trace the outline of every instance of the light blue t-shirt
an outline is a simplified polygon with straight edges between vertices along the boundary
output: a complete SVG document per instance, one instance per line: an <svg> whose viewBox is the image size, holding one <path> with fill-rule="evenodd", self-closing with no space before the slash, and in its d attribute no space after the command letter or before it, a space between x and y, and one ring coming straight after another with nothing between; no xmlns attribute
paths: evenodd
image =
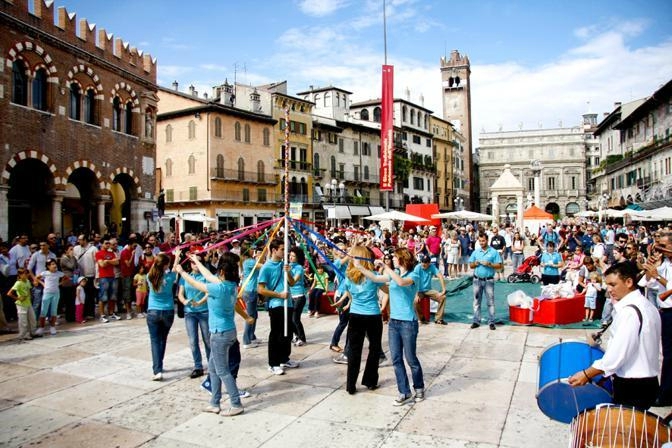
<svg viewBox="0 0 672 448"><path fill-rule="evenodd" d="M369 315L377 315L381 314L377 293L382 284L374 282L366 277L362 283L354 283L351 279L346 277L343 282L345 290L349 292L352 298L351 302L350 311L351 314Z"/></svg>
<svg viewBox="0 0 672 448"><path fill-rule="evenodd" d="M413 271L417 274L418 280L417 287L420 292L424 292L428 291L432 289L432 278L439 274L438 268L433 264L431 264L425 269L422 264L417 264Z"/></svg>
<svg viewBox="0 0 672 448"><path fill-rule="evenodd" d="M481 261L489 262L495 264L499 264L503 262L498 251L488 246L485 252L479 245L471 255L469 259L469 263ZM493 267L489 266L478 265L474 271L474 276L481 278L486 278L493 277L495 273L495 269Z"/></svg>
<svg viewBox="0 0 672 448"><path fill-rule="evenodd" d="M291 263L290 275L293 279L299 276L299 280L292 286L290 286L290 295L293 297L301 296L305 295L305 288L304 279L305 271L304 267L296 263Z"/></svg>
<svg viewBox="0 0 672 448"><path fill-rule="evenodd" d="M226 280L219 283L207 283L208 297L207 303L208 305L208 321L210 333L222 332L236 329L234 319L235 309L235 305L237 298L237 285L233 282Z"/></svg>
<svg viewBox="0 0 672 448"><path fill-rule="evenodd" d="M254 268L256 264L256 260L253 258L248 258L243 261L242 267L243 273L242 281L245 285L244 292L256 292L258 284L259 270Z"/></svg>
<svg viewBox="0 0 672 448"><path fill-rule="evenodd" d="M540 263L555 264L559 264L562 260L562 256L557 252L549 253L551 252L544 252L541 257ZM544 266L542 273L545 275L556 276L560 275L559 268L555 267L548 266Z"/></svg>
<svg viewBox="0 0 672 448"><path fill-rule="evenodd" d="M265 285L266 289L280 293L284 292L284 264L282 260L278 261L268 260L262 267L259 274L258 283ZM268 298L267 306L269 309L284 306L284 300L279 298L272 297ZM288 308L293 308L293 302L290 297L287 301Z"/></svg>
<svg viewBox="0 0 672 448"><path fill-rule="evenodd" d="M408 286L400 286L392 279L389 283L390 311L390 318L403 321L416 321L417 317L414 306L414 300L418 291L419 277L415 270L404 273L403 278L409 278L413 279L414 283Z"/></svg>
<svg viewBox="0 0 672 448"><path fill-rule="evenodd" d="M336 291L335 295L339 297L342 296L345 290L345 275L348 265L348 261L343 261L340 259L334 261L334 266L338 272L339 272L343 275L341 276L336 272L335 280L337 283Z"/></svg>
<svg viewBox="0 0 672 448"><path fill-rule="evenodd" d="M184 308L185 312L203 312L208 310L207 301L198 306L194 306L193 303L201 300L206 295L203 292L193 287L182 278L181 277L178 284L184 288L184 296L188 301ZM193 274L185 274L193 277L197 281L201 283L206 283L206 280L200 272Z"/></svg>
<svg viewBox="0 0 672 448"><path fill-rule="evenodd" d="M173 286L174 286L177 280L177 273L170 271L164 272L164 275L159 290L155 292L153 285L148 280L149 293L148 310L174 310Z"/></svg>

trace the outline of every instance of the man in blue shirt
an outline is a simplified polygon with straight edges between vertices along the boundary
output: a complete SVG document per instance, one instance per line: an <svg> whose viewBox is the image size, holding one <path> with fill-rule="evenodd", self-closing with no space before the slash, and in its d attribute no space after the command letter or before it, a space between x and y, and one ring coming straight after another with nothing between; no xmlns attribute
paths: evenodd
<svg viewBox="0 0 672 448"><path fill-rule="evenodd" d="M438 307L435 316L435 324L447 325L443 319L446 295L445 282L436 265L432 264L429 256L425 255L420 259L421 263L414 268L414 272L418 278L418 301L416 304L416 311L422 324L428 324L421 310L420 300L426 297L434 301L438 302ZM432 289L432 281L433 277L437 277L441 287L442 293Z"/></svg>
<svg viewBox="0 0 672 448"><path fill-rule="evenodd" d="M284 242L279 239L274 239L269 244L270 257L260 270L258 281L258 294L266 298L269 312L270 328L268 343L268 349L269 371L276 375L284 375L284 369L298 367L299 363L290 360L293 325L291 318L293 310L293 303L289 293L285 291L284 278L289 269L289 265L284 265L283 261L284 255ZM289 309L285 319L284 307L285 301L288 301L287 305ZM284 333L285 320L287 324L287 334Z"/></svg>
<svg viewBox="0 0 672 448"><path fill-rule="evenodd" d="M488 238L486 234L480 233L478 237L478 246L471 255L469 259L469 265L474 271L473 284L474 298L473 307L474 313L473 322L470 328L474 329L480 327L481 313L481 304L483 295L485 292L488 308L488 315L489 328L496 331L495 322L494 291L494 276L496 271L502 268L502 259L498 251L488 246Z"/></svg>

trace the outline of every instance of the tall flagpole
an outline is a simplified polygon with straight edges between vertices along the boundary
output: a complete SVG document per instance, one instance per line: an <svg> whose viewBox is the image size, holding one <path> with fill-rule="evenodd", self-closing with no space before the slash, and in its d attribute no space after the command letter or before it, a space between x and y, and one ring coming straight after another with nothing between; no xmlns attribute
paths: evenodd
<svg viewBox="0 0 672 448"><path fill-rule="evenodd" d="M284 194L285 198L284 205L284 265L288 264L289 250L289 180L289 135L290 131L289 110L289 105L285 109L285 135L283 161L284 163ZM284 302L284 336L288 337L288 301L290 300L289 293L289 284L287 275L284 272L284 266L283 267L284 290L288 295L287 299Z"/></svg>

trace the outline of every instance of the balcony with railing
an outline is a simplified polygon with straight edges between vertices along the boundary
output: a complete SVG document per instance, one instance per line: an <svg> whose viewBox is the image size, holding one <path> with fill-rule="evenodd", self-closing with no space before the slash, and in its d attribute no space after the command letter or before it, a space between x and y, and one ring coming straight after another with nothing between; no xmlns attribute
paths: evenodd
<svg viewBox="0 0 672 448"><path fill-rule="evenodd" d="M291 160L287 163L289 163L289 170L291 171L306 172L310 174L314 174L313 173L312 163L306 161L296 160ZM282 159L277 159L274 168L277 170L284 170L285 166L285 161Z"/></svg>
<svg viewBox="0 0 672 448"><path fill-rule="evenodd" d="M362 183L379 184L379 174L370 172L366 175L361 171L331 171L327 173L331 179L335 179L338 181L343 181L347 183Z"/></svg>
<svg viewBox="0 0 672 448"><path fill-rule="evenodd" d="M278 175L274 173L254 172L220 168L216 167L211 169L211 179L216 180L236 182L251 183L273 185L277 185L279 181Z"/></svg>

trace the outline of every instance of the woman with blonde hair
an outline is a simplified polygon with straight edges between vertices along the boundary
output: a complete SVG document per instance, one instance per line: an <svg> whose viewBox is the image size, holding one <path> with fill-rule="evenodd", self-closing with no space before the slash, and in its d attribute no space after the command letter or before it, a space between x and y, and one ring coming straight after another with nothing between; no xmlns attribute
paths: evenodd
<svg viewBox="0 0 672 448"><path fill-rule="evenodd" d="M343 283L343 293L351 299L347 338L347 359L348 363L346 389L349 394L356 394L356 384L360 368L363 345L365 336L369 341L369 349L361 384L371 390L378 389L378 368L380 356L382 349L382 334L383 326L380 306L378 299L378 290L382 285L367 278L360 268L356 267L355 263L369 271L373 270L372 255L370 250L362 246L353 246L349 252L349 257L352 261L348 265Z"/></svg>

